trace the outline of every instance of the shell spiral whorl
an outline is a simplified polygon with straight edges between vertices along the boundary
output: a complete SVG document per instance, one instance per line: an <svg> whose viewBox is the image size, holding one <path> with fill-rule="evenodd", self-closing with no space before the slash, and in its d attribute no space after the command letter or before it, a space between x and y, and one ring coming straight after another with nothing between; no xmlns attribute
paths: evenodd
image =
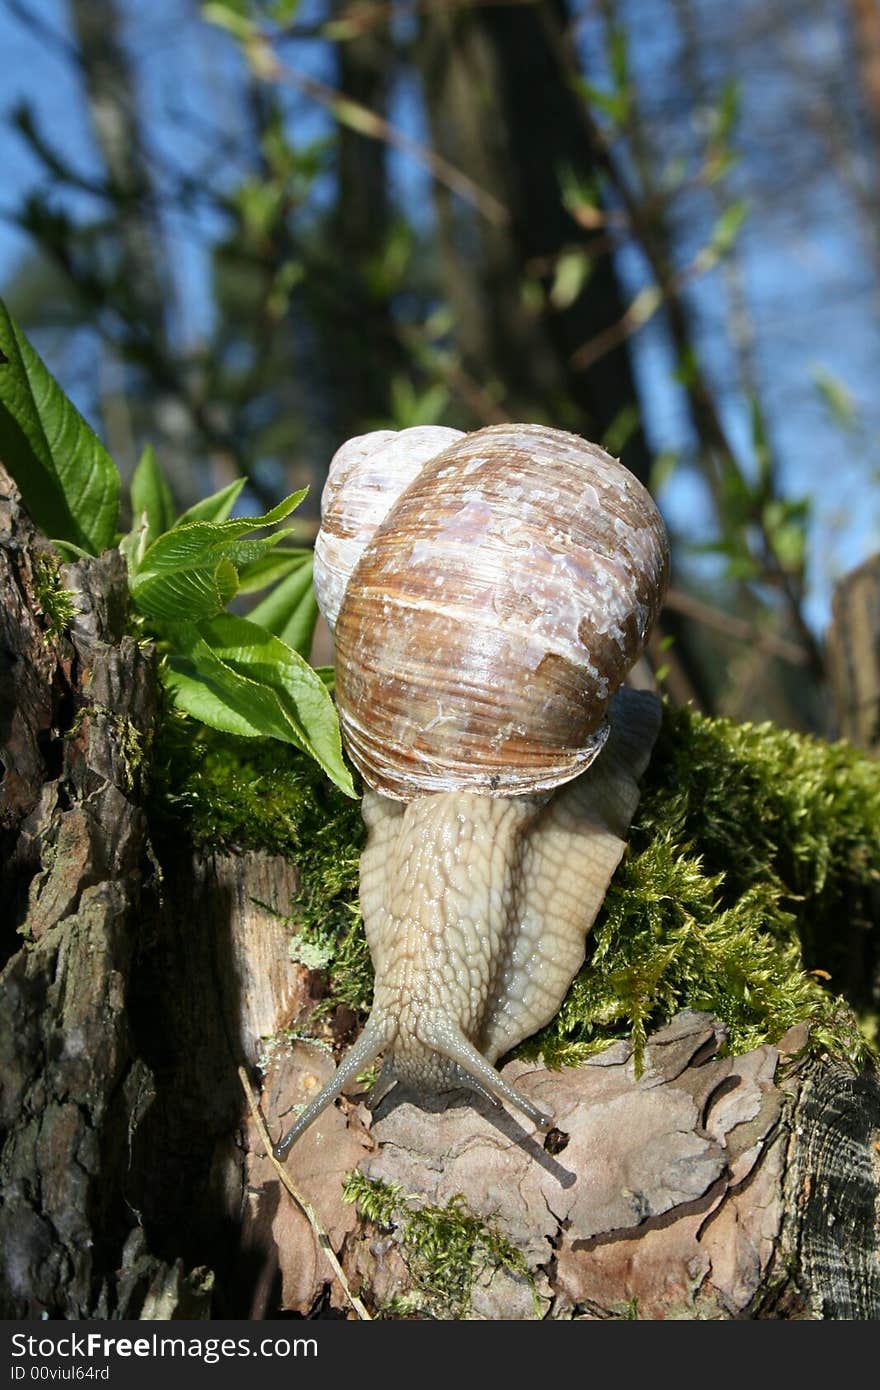
<svg viewBox="0 0 880 1390"><path fill-rule="evenodd" d="M405 801L424 792L458 789L513 795L550 789L585 769L603 746L607 703L640 653L662 602L668 570L668 542L657 507L637 478L600 448L564 431L531 425L498 425L456 439L428 458L429 431L405 431L395 439L398 455L413 432L415 464L373 533L358 551L336 619L337 697L344 736L353 760L371 787ZM370 459L374 472L382 472L382 445ZM337 493L324 506L331 526Z"/></svg>

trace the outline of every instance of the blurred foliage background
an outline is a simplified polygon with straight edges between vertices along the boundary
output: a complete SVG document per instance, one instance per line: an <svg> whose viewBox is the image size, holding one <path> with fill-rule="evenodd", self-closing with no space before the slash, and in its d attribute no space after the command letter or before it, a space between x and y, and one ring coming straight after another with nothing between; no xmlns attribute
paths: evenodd
<svg viewBox="0 0 880 1390"><path fill-rule="evenodd" d="M673 589L651 659L674 699L714 712L835 734L823 640L834 579L877 548L880 531L880 3L870 0L372 0L1 0L0 43L5 54L0 273L8 305L107 444L124 478L152 442L182 507L244 473L243 512L310 484L301 535L313 538L326 465L342 440L368 429L440 422L466 429L508 419L548 422L604 443L655 491L674 539Z"/></svg>

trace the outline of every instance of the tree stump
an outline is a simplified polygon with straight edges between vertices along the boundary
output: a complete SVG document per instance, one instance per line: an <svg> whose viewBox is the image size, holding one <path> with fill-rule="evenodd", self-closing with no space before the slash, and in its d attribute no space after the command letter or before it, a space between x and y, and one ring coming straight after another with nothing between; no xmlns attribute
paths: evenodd
<svg viewBox="0 0 880 1390"><path fill-rule="evenodd" d="M152 832L145 806L159 696L154 653L127 632L126 579L118 553L62 567L31 526L9 481L0 473L0 694L2 698L0 817L3 967L0 976L0 1312L11 1318L340 1316L352 1314L309 1222L280 1185L247 1112L236 1069L243 1063L261 1083L263 1109L275 1135L333 1068L330 1047L283 1040L284 1029L304 1029L315 1007L320 979L291 958L284 915L296 886L296 867L277 855L200 851ZM462 1095L415 1101L395 1089L372 1116L358 1097L336 1103L293 1149L287 1169L312 1202L351 1281L375 1315L445 1318L755 1317L866 1318L879 1317L880 1097L876 1081L810 1054L806 1028L738 1057L723 1056L724 1027L706 1014L684 1011L650 1039L640 1071L627 1044L617 1044L576 1070L553 1072L536 1063L508 1062L507 1074L555 1114L558 1128L546 1142L509 1114ZM354 1020L338 1015L324 1037L338 1042Z"/></svg>

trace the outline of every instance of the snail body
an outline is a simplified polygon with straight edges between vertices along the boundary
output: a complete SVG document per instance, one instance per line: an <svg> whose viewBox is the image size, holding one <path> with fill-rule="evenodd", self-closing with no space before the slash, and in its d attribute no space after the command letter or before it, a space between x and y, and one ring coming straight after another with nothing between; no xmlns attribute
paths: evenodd
<svg viewBox="0 0 880 1390"><path fill-rule="evenodd" d="M380 459L389 442L349 441L334 461L322 501L322 537L316 547L316 589L336 635L336 693L345 745L368 786L362 807L369 838L361 860L361 906L376 977L371 1018L334 1077L275 1148L279 1157L358 1072L382 1052L385 1078L436 1091L463 1084L517 1107L539 1126L552 1122L528 1097L510 1087L493 1066L499 1057L554 1017L584 956L585 942L620 857L660 718L655 696L618 688L643 647L665 591L669 552L662 521L648 493L622 465L576 436L538 426L508 425L450 438L452 431L419 430L398 492L387 486ZM365 535L358 455L372 478ZM414 430L391 437L398 455Z"/></svg>

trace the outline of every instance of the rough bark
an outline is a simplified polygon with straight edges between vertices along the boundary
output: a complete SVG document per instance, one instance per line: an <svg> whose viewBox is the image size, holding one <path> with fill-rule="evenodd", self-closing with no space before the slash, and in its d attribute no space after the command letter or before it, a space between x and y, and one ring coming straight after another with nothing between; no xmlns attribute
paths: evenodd
<svg viewBox="0 0 880 1390"><path fill-rule="evenodd" d="M333 1070L329 1046L281 1039L286 1026L306 1027L317 1002L320 979L291 960L283 920L297 878L294 866L267 855L200 852L151 832L144 804L158 694L153 654L125 632L125 577L117 554L61 569L79 608L66 636L51 637L38 598L46 552L7 484L0 488L0 688L3 712L0 795L4 967L0 979L0 1312L12 1318L313 1316L347 1307L310 1225L282 1187L245 1112L236 1069L243 1062L261 1083L263 1109L275 1134ZM640 1073L622 1043L577 1069L554 1073L535 1063L509 1062L508 1075L555 1113L559 1130L545 1143L507 1113L459 1095L417 1104L393 1091L372 1116L358 1096L330 1108L292 1151L288 1172L311 1199L354 1285L379 1315L404 1298L416 1316L496 1318L710 1317L874 1318L880 1316L878 1237L880 1094L875 1080L805 1057L805 1030L740 1057L722 1056L723 1028L704 1014L686 1012L652 1038ZM456 1194L525 1260L525 1273L482 1257L466 1299L451 1307L407 1233L408 1213L427 1202L441 1208ZM370 1179L402 1184L401 1210L381 1229L342 1200L342 1177L358 1167ZM340 1042L353 1020L338 1016L324 1028L324 1042Z"/></svg>
<svg viewBox="0 0 880 1390"><path fill-rule="evenodd" d="M880 555L874 555L843 578L836 587L833 598L832 621L827 634L828 666L838 733L876 756L880 751Z"/></svg>
<svg viewBox="0 0 880 1390"><path fill-rule="evenodd" d="M163 845L161 866L151 841L144 806L158 696L154 653L125 632L128 617L125 567L118 552L61 568L59 580L73 596L77 612L66 636L51 637L39 597L54 551L37 535L5 473L0 470L0 826L3 970L0 979L0 1310L4 1316L221 1316L227 1289L212 1294L215 1270L232 1266L227 1222L237 1222L243 1195L235 1129L243 1106L235 1065L255 1060L261 1040L302 1009L304 970L290 962L282 920L295 878L294 868L272 856L195 854L185 846Z"/></svg>
<svg viewBox="0 0 880 1390"><path fill-rule="evenodd" d="M65 638L50 639L38 597L49 548L38 539L4 473L0 477L0 592L3 780L0 789L4 968L0 980L0 1066L2 1310L6 1316L135 1313L151 1295L178 1282L182 1298L206 1307L200 1277L188 1281L181 1268L161 1265L147 1256L126 1199L130 1130L143 1105L150 1078L133 1047L127 1000L136 965L141 903L150 880L141 789L157 695L152 655L122 631L127 611L124 567L118 554L64 568L60 577L79 609Z"/></svg>

